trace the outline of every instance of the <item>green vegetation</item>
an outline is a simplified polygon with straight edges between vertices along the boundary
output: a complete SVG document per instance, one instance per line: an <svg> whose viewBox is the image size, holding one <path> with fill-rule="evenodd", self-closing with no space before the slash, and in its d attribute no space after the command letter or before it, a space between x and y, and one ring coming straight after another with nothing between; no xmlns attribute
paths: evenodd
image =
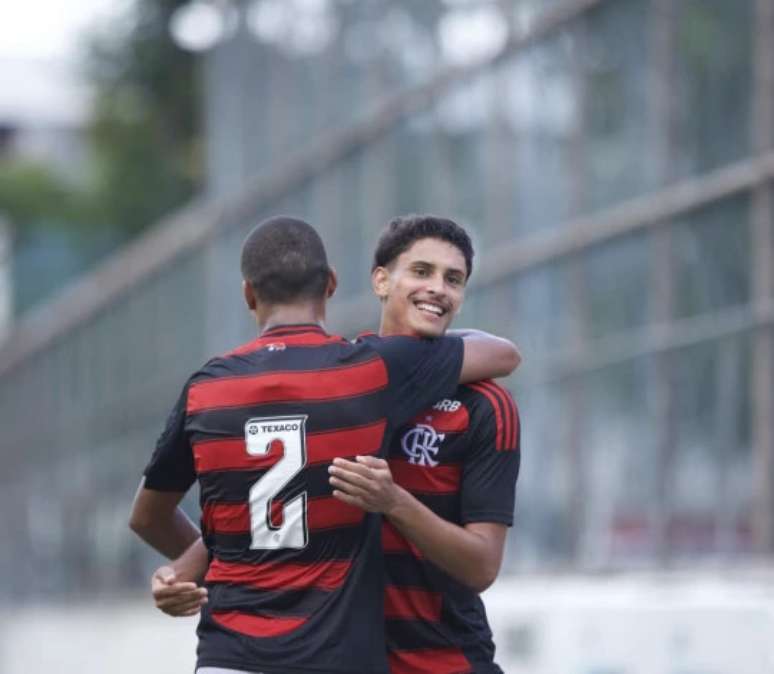
<svg viewBox="0 0 774 674"><path fill-rule="evenodd" d="M199 88L195 56L176 48L167 29L170 15L185 0L135 0L123 20L115 20L99 29L91 39L84 58L84 70L95 91L95 106L86 130L87 160L84 178L72 182L54 168L22 158L10 157L0 162L0 212L12 222L15 248L14 263L17 314L46 296L67 278L83 271L101 255L130 238L188 200L201 185L203 171L199 136ZM36 280L33 293L29 281L33 275Z"/></svg>
<svg viewBox="0 0 774 674"><path fill-rule="evenodd" d="M95 38L87 61L89 77L97 91L96 107L90 134L94 160L94 200L103 221L123 233L134 234L188 199L200 185L203 173L199 135L199 87L195 57L177 48L169 37L168 26L170 15L185 0L137 0L127 22L131 26L124 37L116 39L114 26Z"/></svg>

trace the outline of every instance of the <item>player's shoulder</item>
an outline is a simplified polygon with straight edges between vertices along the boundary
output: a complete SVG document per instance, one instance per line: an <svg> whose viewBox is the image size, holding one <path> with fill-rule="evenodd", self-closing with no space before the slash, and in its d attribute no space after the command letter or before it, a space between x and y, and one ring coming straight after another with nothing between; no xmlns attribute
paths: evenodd
<svg viewBox="0 0 774 674"><path fill-rule="evenodd" d="M352 344L367 344L375 347L379 347L383 345L393 345L421 343L431 341L433 338L424 337L415 335L405 334L380 335L371 331L367 331L358 334Z"/></svg>
<svg viewBox="0 0 774 674"><path fill-rule="evenodd" d="M229 359L223 356L214 356L208 360L190 375L187 384L189 387L213 379L237 375L238 373L234 370L233 365Z"/></svg>
<svg viewBox="0 0 774 674"><path fill-rule="evenodd" d="M411 334L401 334L381 335L371 332L365 332L358 335L353 344L366 346L385 356L407 356L414 357L420 354L427 354L429 350L442 347L445 353L447 349L462 348L462 339L457 336L426 336Z"/></svg>
<svg viewBox="0 0 774 674"><path fill-rule="evenodd" d="M502 386L491 380L485 380L460 386L461 394L471 414L471 418L481 424L491 424L495 429L498 448L511 448L517 445L520 421L518 408L510 392Z"/></svg>
<svg viewBox="0 0 774 674"><path fill-rule="evenodd" d="M367 350L377 355L385 361L395 361L400 362L404 356L410 353L422 342L424 338L408 335L391 335L385 336L379 335L373 332L365 332L359 334L352 343L355 349Z"/></svg>
<svg viewBox="0 0 774 674"><path fill-rule="evenodd" d="M516 408L516 404L510 391L493 380L483 380L478 382L463 384L458 388L459 395L469 404L491 409L500 408Z"/></svg>
<svg viewBox="0 0 774 674"><path fill-rule="evenodd" d="M212 356L189 376L189 385L198 383L213 379L238 376L248 373L248 366L255 354L269 347L275 349L259 338L246 343L222 353Z"/></svg>
<svg viewBox="0 0 774 674"><path fill-rule="evenodd" d="M376 332L370 331L365 331L358 334L353 341L354 344L361 343L372 343L383 338L379 336Z"/></svg>
<svg viewBox="0 0 774 674"><path fill-rule="evenodd" d="M246 375L267 369L288 367L294 369L308 367L312 370L317 362L339 357L345 357L356 348L353 343L338 335L330 335L320 331L319 334L285 334L262 336L209 359L194 375L197 380L211 378ZM320 355L323 350L329 355Z"/></svg>

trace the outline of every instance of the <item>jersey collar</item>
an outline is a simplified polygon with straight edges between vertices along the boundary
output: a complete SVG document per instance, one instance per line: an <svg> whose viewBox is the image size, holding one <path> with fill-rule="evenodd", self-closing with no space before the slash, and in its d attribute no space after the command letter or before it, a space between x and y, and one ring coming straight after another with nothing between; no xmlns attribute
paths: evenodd
<svg viewBox="0 0 774 674"><path fill-rule="evenodd" d="M328 336L328 333L318 324L312 322L307 324L299 324L277 325L271 327L260 334L260 339L307 334L315 334Z"/></svg>

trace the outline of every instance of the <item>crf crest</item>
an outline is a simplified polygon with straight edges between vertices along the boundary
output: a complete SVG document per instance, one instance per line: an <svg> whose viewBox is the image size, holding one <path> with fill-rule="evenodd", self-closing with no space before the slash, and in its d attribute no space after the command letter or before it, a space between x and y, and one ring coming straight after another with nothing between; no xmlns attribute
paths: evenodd
<svg viewBox="0 0 774 674"><path fill-rule="evenodd" d="M434 458L438 454L440 442L444 440L445 434L441 433L437 433L433 427L425 424L417 424L414 428L405 433L401 442L403 451L409 458L409 463L424 466L435 466L439 464Z"/></svg>

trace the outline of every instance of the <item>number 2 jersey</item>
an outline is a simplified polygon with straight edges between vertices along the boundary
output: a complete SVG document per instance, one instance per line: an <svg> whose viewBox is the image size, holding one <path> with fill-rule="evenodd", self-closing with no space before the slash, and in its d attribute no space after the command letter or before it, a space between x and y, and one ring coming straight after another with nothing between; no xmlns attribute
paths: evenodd
<svg viewBox="0 0 774 674"><path fill-rule="evenodd" d="M211 558L205 581L210 596L199 621L198 667L211 666L277 674L383 674L388 671L383 618L383 558L380 543L381 518L333 498L327 469L334 458L385 454L388 437L418 411L456 390L463 357L462 339L452 337L429 339L393 337L351 343L310 324L271 328L254 341L209 362L189 379L167 422L145 474L145 488L185 492L195 480L199 481L203 536Z"/></svg>
<svg viewBox="0 0 774 674"><path fill-rule="evenodd" d="M513 520L515 489L520 460L520 429L517 409L509 393L494 382L487 381L459 387L453 396L442 400L416 417L393 438L389 454L389 461L394 480L441 517L460 525L476 522L492 522L510 526ZM385 519L383 534L386 578L385 599L386 627L391 674L503 674L494 661L494 646L483 603L475 591L454 579L428 560Z"/></svg>

